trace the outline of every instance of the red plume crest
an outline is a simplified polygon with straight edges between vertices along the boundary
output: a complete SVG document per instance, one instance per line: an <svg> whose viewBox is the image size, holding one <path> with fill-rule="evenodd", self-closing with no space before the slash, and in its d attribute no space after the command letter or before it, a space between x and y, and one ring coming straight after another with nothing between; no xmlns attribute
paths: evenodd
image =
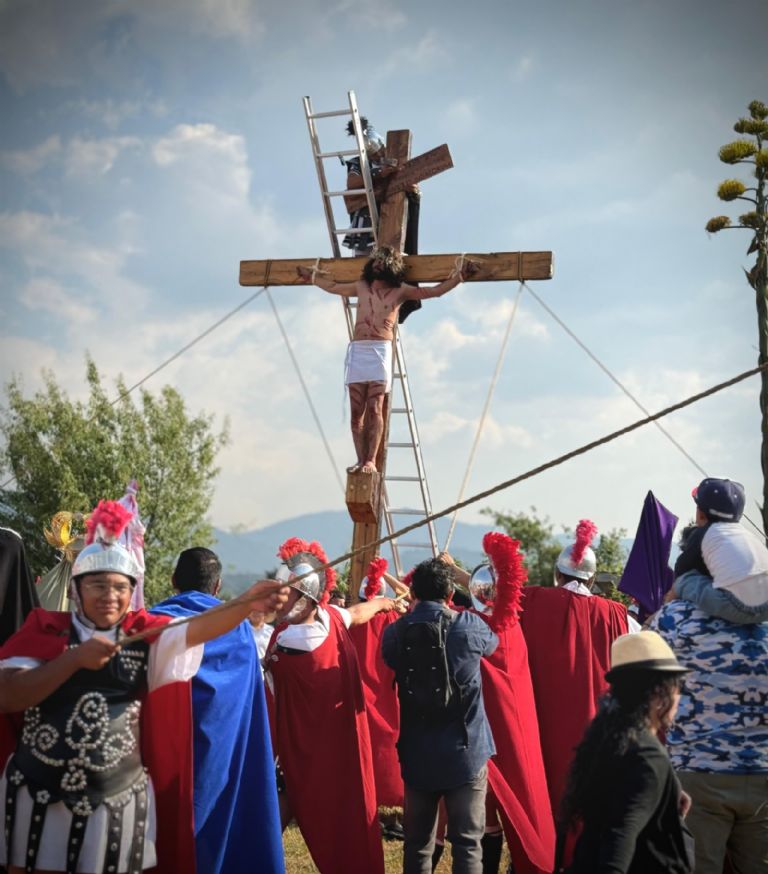
<svg viewBox="0 0 768 874"><path fill-rule="evenodd" d="M496 596L489 624L494 631L501 632L513 627L518 621L521 610L521 591L528 577L519 548L521 542L511 539L508 535L498 532L488 532L483 539L483 550L488 555L494 570L496 581Z"/></svg>
<svg viewBox="0 0 768 874"><path fill-rule="evenodd" d="M97 538L109 542L116 542L133 517L132 513L115 500L100 500L97 506L86 521L86 545L92 544Z"/></svg>
<svg viewBox="0 0 768 874"><path fill-rule="evenodd" d="M372 560L369 565L366 574L367 578L367 582L364 593L367 600L377 597L381 592L383 575L389 565L385 557L377 557Z"/></svg>
<svg viewBox="0 0 768 874"><path fill-rule="evenodd" d="M285 561L302 552L312 554L321 564L327 564L328 560L327 556L320 544L315 541L309 542L297 537L292 537L285 541L278 549L278 557ZM331 567L325 569L325 587L320 602L320 606L325 606L329 601L331 591L335 588L336 578L336 571Z"/></svg>
<svg viewBox="0 0 768 874"><path fill-rule="evenodd" d="M576 528L576 539L572 549L570 558L573 565L578 566L583 560L585 552L598 532L596 524L588 519L580 520Z"/></svg>

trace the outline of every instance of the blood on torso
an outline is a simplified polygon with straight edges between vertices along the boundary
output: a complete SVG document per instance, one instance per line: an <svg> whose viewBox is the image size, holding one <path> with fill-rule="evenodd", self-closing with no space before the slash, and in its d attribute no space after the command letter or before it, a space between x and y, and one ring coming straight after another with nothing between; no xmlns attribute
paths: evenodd
<svg viewBox="0 0 768 874"><path fill-rule="evenodd" d="M354 334L354 340L392 340L399 309L404 299L404 288L390 286L377 280L370 285L361 278L357 283L358 293L358 304Z"/></svg>

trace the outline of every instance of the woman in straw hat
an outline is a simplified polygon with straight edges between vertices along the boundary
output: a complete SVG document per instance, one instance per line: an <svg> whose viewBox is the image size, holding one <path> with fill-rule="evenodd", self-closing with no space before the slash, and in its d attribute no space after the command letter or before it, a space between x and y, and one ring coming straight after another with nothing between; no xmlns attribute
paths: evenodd
<svg viewBox="0 0 768 874"><path fill-rule="evenodd" d="M682 821L691 801L682 791L665 750L657 735L671 726L679 704L681 678L686 672L664 640L655 632L645 631L616 638L611 649L611 669L605 676L611 686L575 754L562 807L562 828L581 827L570 867L569 874L662 874L687 874L693 870L690 853L692 840Z"/></svg>

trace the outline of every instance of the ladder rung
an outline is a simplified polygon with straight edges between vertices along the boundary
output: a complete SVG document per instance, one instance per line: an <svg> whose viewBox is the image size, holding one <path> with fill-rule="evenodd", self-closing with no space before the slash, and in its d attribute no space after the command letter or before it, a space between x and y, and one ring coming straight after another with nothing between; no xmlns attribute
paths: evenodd
<svg viewBox="0 0 768 874"><path fill-rule="evenodd" d="M427 513L423 510L408 508L389 508L388 511L390 514L403 515L419 515L423 516Z"/></svg>
<svg viewBox="0 0 768 874"><path fill-rule="evenodd" d="M356 156L360 155L357 149L352 149L350 150L343 150L327 152L322 152L316 153L316 157L320 159L335 157Z"/></svg>
<svg viewBox="0 0 768 874"><path fill-rule="evenodd" d="M326 197L351 196L360 196L366 194L366 189L349 189L345 190L341 190L323 192Z"/></svg>
<svg viewBox="0 0 768 874"><path fill-rule="evenodd" d="M414 448L419 444L407 442L391 442L387 444L388 448Z"/></svg>
<svg viewBox="0 0 768 874"><path fill-rule="evenodd" d="M409 412L408 408L391 408L390 413L393 414L404 414ZM410 410L411 413L413 411L411 410Z"/></svg>
<svg viewBox="0 0 768 874"><path fill-rule="evenodd" d="M344 115L350 115L352 114L351 110L347 109L341 109L343 110L325 112L315 113L308 116L311 120L312 119L343 116Z"/></svg>
<svg viewBox="0 0 768 874"><path fill-rule="evenodd" d="M334 232L336 235L347 234L367 234L373 232L373 226L367 226L369 227L355 228L346 228L342 229L338 228L334 228Z"/></svg>
<svg viewBox="0 0 768 874"><path fill-rule="evenodd" d="M433 544L429 543L406 542L398 541L398 547L400 550L409 548L418 549L426 549L433 550Z"/></svg>
<svg viewBox="0 0 768 874"><path fill-rule="evenodd" d="M391 476L385 476L385 481L408 482L421 482L420 478L416 476L398 476L395 475Z"/></svg>

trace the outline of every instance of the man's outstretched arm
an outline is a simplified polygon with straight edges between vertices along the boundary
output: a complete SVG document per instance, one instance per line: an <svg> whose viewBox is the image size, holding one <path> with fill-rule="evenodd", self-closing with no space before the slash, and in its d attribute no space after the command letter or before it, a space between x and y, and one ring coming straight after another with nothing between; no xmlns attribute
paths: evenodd
<svg viewBox="0 0 768 874"><path fill-rule="evenodd" d="M330 293L348 297L358 295L357 282L351 283L339 283L332 279L325 278L316 271L301 266L296 268L297 274L301 280L307 284L313 284L322 289Z"/></svg>
<svg viewBox="0 0 768 874"><path fill-rule="evenodd" d="M462 282L468 279L479 270L479 265L473 261L465 261L460 270L454 270L450 277L438 285L431 287L422 287L418 288L410 285L403 285L404 299L409 300L422 300L442 296L455 288Z"/></svg>

